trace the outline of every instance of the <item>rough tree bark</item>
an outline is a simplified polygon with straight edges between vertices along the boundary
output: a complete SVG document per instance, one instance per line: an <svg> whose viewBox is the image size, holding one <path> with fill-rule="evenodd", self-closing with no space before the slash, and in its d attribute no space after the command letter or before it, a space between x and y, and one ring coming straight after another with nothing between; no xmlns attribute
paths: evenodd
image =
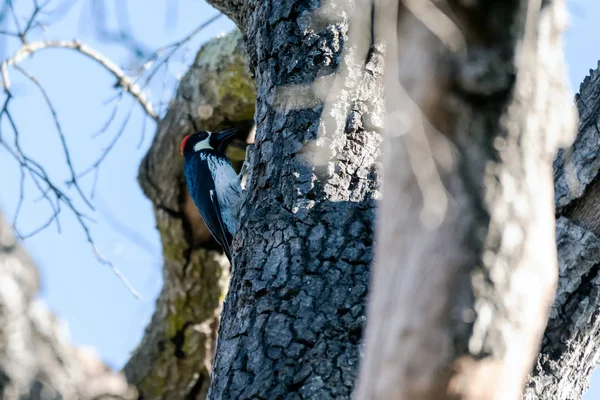
<svg viewBox="0 0 600 400"><path fill-rule="evenodd" d="M238 31L226 36L214 39L202 47L189 71L182 79L175 98L171 103L166 116L160 121L155 138L140 167L139 181L145 193L153 203L157 226L161 236L164 259L163 273L164 286L156 304L156 310L141 342L124 369L129 382L137 386L142 396L147 399L188 399L204 398L207 392L220 312L229 277L229 263L210 235L188 193L183 174L183 161L179 154L179 145L184 135L192 132L193 126L190 116L201 130L218 130L233 126L239 128L237 152L232 145L227 151L239 169L244 158L245 140L252 125L255 96L254 85L246 69L242 49L242 40Z"/></svg>
<svg viewBox="0 0 600 400"><path fill-rule="evenodd" d="M348 398L356 375L372 242L372 217L379 179L377 162L371 153L378 151L381 105L372 100L381 97L377 84L382 72L380 52L373 50L365 68L349 65L352 79L364 85L343 93L350 110L334 107L328 115L340 128L314 143L325 96L345 44L347 23L343 16L335 20L322 9L333 8L330 2L305 1L264 2L235 0L215 0L244 30L259 92L257 119L259 126L257 151L250 153L249 197L245 204L244 227L236 239L235 271L224 315L211 398L243 397ZM139 386L142 398L202 398L206 393L220 303L226 289L228 266L208 235L186 192L177 148L181 137L191 129L187 116L191 112L199 126L214 129L238 125L244 132L252 120L254 93L247 77L237 80L243 70L238 36L236 40L220 39L201 50L160 126L152 147L140 169L140 182L153 203L163 243L165 286L157 302L157 309L143 340L125 369L129 381ZM525 392L526 399L580 399L599 357L600 327L596 319L600 302L600 212L598 208L600 157L598 126L600 118L600 74L596 70L583 84L577 102L581 117L578 141L555 161L559 272L558 293L538 359ZM64 398L92 398L101 393L130 398L136 394L95 359L67 347L53 317L34 299L38 280L31 263L0 222L0 397L18 392L24 398L40 398L39 393L62 393ZM316 165L313 158L331 143L336 146L331 162ZM483 79L473 87L490 90ZM459 101L474 101L479 97L466 95ZM244 153L238 151L234 156L239 161ZM554 118L542 123L552 127ZM58 369L57 354L64 363Z"/></svg>
<svg viewBox="0 0 600 400"><path fill-rule="evenodd" d="M0 213L0 399L6 400L29 399L99 400L118 399L137 399L136 389L130 386L123 375L114 373L100 361L96 354L89 349L72 347L61 323L36 296L39 289L39 278L37 269L23 248L18 243Z"/></svg>
<svg viewBox="0 0 600 400"><path fill-rule="evenodd" d="M323 102L337 67L348 30L346 5L326 13L326 2L307 0L268 1L250 0L244 4L243 29L249 59L257 87L255 151L250 154L246 196L242 209L241 227L234 241L233 274L223 312L209 398L214 399L254 398L350 398L356 376L372 252L373 220L379 182L378 158L383 100L381 92L382 56L375 50L359 65L348 65L348 73L359 85L344 92L344 106L332 107L329 116L334 123L317 139Z"/></svg>
<svg viewBox="0 0 600 400"><path fill-rule="evenodd" d="M514 399L520 396L536 356L554 294L557 277L551 162L559 145L569 145L575 133L573 113L565 83L565 71L561 37L565 12L562 0L548 1L509 1L477 4L449 1L446 8L429 8L413 1L391 4L375 20L387 38L386 93L388 104L383 187L384 196L379 211L376 259L370 297L365 356L362 366L357 399Z"/></svg>
<svg viewBox="0 0 600 400"><path fill-rule="evenodd" d="M600 360L600 322L599 318L600 292L600 172L600 132L598 128L600 117L600 71L596 69L585 79L576 98L580 118L577 139L571 147L559 153L554 163L555 201L557 218L556 237L558 249L559 271L558 289L541 347L541 351L525 391L526 400L543 399L580 399L588 388L589 378Z"/></svg>

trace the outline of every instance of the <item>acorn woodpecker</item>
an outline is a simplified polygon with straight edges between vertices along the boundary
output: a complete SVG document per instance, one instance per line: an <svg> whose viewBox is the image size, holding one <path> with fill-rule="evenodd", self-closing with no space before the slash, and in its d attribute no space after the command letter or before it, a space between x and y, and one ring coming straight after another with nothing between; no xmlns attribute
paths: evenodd
<svg viewBox="0 0 600 400"><path fill-rule="evenodd" d="M185 136L181 142L180 151L185 161L184 172L190 194L200 214L212 235L223 248L227 257L231 263L231 245L233 236L238 227L239 209L242 192L241 177L236 174L224 152L227 141L236 133L236 129L229 129L217 133L201 131Z"/></svg>

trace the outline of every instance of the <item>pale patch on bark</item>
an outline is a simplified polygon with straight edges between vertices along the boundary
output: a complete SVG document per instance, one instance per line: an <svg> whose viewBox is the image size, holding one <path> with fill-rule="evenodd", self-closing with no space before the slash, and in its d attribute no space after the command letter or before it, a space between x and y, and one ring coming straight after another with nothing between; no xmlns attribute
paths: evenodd
<svg viewBox="0 0 600 400"><path fill-rule="evenodd" d="M454 12L438 8L434 14L410 1L399 7L397 25L389 15L396 15L392 3L386 11L387 32L397 32L397 39L388 36L386 80L388 107L384 157L383 199L379 209L376 260L371 287L365 357L362 363L357 398L436 399L513 399L519 397L536 354L556 285L556 258L550 162L558 145L566 143L573 137L573 119L564 85L564 69L560 41L561 24L555 19L564 4L557 1L548 4L539 12L541 2L505 5L504 14L475 14L477 7L452 4ZM463 47L457 31L438 18L441 11L465 34ZM485 44L478 29L488 30ZM492 20L511 32L493 28ZM551 116L554 126L546 124ZM514 85L509 76L516 75Z"/></svg>

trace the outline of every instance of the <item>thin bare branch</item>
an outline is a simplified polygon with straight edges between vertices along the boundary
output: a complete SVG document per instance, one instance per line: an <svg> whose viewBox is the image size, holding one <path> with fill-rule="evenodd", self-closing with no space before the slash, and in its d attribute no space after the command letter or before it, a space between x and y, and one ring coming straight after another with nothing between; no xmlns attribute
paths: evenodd
<svg viewBox="0 0 600 400"><path fill-rule="evenodd" d="M108 225L117 233L128 239L132 243L152 256L156 255L159 250L139 232L126 224L122 223L120 219L112 213L109 206L102 201L102 197L99 196L98 203L98 210L103 216Z"/></svg>
<svg viewBox="0 0 600 400"><path fill-rule="evenodd" d="M19 38L20 36L19 34L12 32L4 30L0 30L0 35L2 35L14 37Z"/></svg>
<svg viewBox="0 0 600 400"><path fill-rule="evenodd" d="M24 186L25 180L25 168L22 166L20 166L20 171L19 198L15 213L13 220L13 228L16 228L18 219L22 205L24 200L25 184Z"/></svg>
<svg viewBox="0 0 600 400"><path fill-rule="evenodd" d="M106 132L114 120L118 111L123 95L122 97L123 92L120 92L118 96L117 101L109 117L105 123L101 128L101 129L94 133L92 136L94 138ZM144 123L146 122L146 118L144 118Z"/></svg>
<svg viewBox="0 0 600 400"><path fill-rule="evenodd" d="M141 147L145 139L146 127L147 124L146 123L147 119L144 118L142 123L142 127L141 132L140 139L138 143L136 148L139 150Z"/></svg>
<svg viewBox="0 0 600 400"><path fill-rule="evenodd" d="M20 23L19 22L18 17L14 9L12 2L12 0L5 0L6 4L7 4L10 11L10 13L13 19L13 21L16 27L19 32L22 32L20 27Z"/></svg>
<svg viewBox="0 0 600 400"><path fill-rule="evenodd" d="M52 216L56 224L58 234L62 233L62 231L60 223L59 214L61 210L60 206L60 202L57 198L56 206L47 194L51 191L50 187L46 188L47 189L42 188L41 183L37 180L40 179L29 170L29 174L32 180L42 195L41 194L40 200L45 199L51 207L53 212Z"/></svg>
<svg viewBox="0 0 600 400"><path fill-rule="evenodd" d="M92 184L92 188L90 194L90 196L93 200L95 197L95 193L96 191L99 174L99 170L97 167L94 171L94 178Z"/></svg>
<svg viewBox="0 0 600 400"><path fill-rule="evenodd" d="M113 139L109 144L104 150L100 157L89 167L77 176L77 178L83 177L99 167L100 165L108 155L117 142L120 138L124 132L127 125L131 117L134 107L136 103L134 102L130 108L126 117L121 126L121 127Z"/></svg>
<svg viewBox="0 0 600 400"><path fill-rule="evenodd" d="M52 115L61 143L67 164L71 177L69 184L72 184L86 204L94 211L94 207L84 194L78 182L77 178L64 133L58 119L57 113L46 91L37 79L18 65L15 65L15 68L28 79L38 87Z"/></svg>
<svg viewBox="0 0 600 400"><path fill-rule="evenodd" d="M9 89L5 86L6 99L3 106L0 110L0 129L3 116L6 116L14 135L14 149L5 141L0 130L0 145L15 159L21 168L25 168L31 175L34 182L44 197L46 198L53 209L53 213L48 221L39 228L26 235L20 235L25 238L34 235L49 226L52 221L58 221L58 217L60 210L60 203L62 203L72 212L85 235L87 241L92 248L96 257L99 262L110 267L117 276L134 296L139 299L140 296L123 275L119 269L102 255L98 249L86 221L91 219L81 212L73 203L70 197L65 194L50 178L40 164L26 155L23 151L20 145L18 128L9 110L9 104L12 98L12 95ZM51 192L54 196L58 206L56 208L49 196ZM43 189L38 179L46 185L49 189Z"/></svg>
<svg viewBox="0 0 600 400"><path fill-rule="evenodd" d="M180 47L194 38L199 33L223 16L223 13L218 13L197 27L185 37L178 41L165 46L158 49L153 56L144 63L144 68L149 68L165 51L170 50L167 54L154 68L146 77L145 84L146 86L151 81L153 77L162 66L167 63L173 55Z"/></svg>
<svg viewBox="0 0 600 400"><path fill-rule="evenodd" d="M123 88L123 90L131 94L143 108L147 115L157 122L159 118L155 112L150 101L139 85L134 82L119 66L96 50L76 40L71 41L55 40L39 41L26 43L21 46L12 57L5 59L1 65L2 71L4 89L10 89L10 83L7 70L7 66L16 66L33 54L42 50L51 48L70 49L82 54L95 61L109 72L118 80L117 85Z"/></svg>
<svg viewBox="0 0 600 400"><path fill-rule="evenodd" d="M6 1L2 4L2 8L0 8L0 23L2 23L6 17L8 13L9 4Z"/></svg>
<svg viewBox="0 0 600 400"><path fill-rule="evenodd" d="M47 228L52 224L52 222L56 220L58 216L58 212L54 212L42 225L30 232L26 234L21 234L16 227L14 228L18 235L20 239L24 241L25 240L30 238L38 234Z"/></svg>
<svg viewBox="0 0 600 400"><path fill-rule="evenodd" d="M46 2L40 5L36 0L34 2L35 7L28 20L25 28L20 34L21 39L24 44L26 41L26 37L30 30L37 25L35 22L38 15L50 2L52 0L47 0Z"/></svg>
<svg viewBox="0 0 600 400"><path fill-rule="evenodd" d="M135 38L130 25L130 19L128 6L128 2L120 0L115 0L114 5L115 9L114 16L117 20L118 26L116 30L109 29L107 25L108 18L106 10L106 1L93 0L91 3L92 8L91 12L94 17L93 19L96 35L101 41L118 45L124 47L134 54L139 59L145 59L152 51Z"/></svg>

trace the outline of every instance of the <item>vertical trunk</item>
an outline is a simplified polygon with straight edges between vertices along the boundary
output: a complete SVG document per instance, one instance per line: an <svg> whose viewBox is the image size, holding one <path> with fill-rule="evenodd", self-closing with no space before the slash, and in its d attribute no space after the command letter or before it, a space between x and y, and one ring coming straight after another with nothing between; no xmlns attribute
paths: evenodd
<svg viewBox="0 0 600 400"><path fill-rule="evenodd" d="M560 152L554 163L556 209L558 217L556 227L556 239L558 247L559 274L558 289L541 346L541 351L525 390L525 400L548 399L553 400L581 398L588 387L590 376L596 367L600 358L600 321L598 317L598 307L600 303L600 180L597 175L600 168L600 133L597 127L597 122L600 115L600 103L598 95L600 88L600 74L597 68L582 83L577 100L580 117L578 138L569 149Z"/></svg>
<svg viewBox="0 0 600 400"><path fill-rule="evenodd" d="M207 392L222 301L226 292L229 275L229 263L210 235L188 193L183 174L183 161L179 154L179 144L184 135L193 131L190 115L201 129L216 130L233 126L240 129L240 140L244 138L252 124L255 95L254 85L246 72L243 58L241 34L237 32L208 42L199 52L193 65L184 77L165 117L160 121L154 141L140 167L139 180L145 193L153 203L158 229L161 235L164 259L164 285L156 305L156 310L141 342L124 369L129 381L138 387L142 396L147 399L164 398L173 399L204 398ZM238 168L244 158L244 151L230 152Z"/></svg>
<svg viewBox="0 0 600 400"><path fill-rule="evenodd" d="M325 95L332 82L346 39L348 24L344 8L330 9L311 0L268 1L252 0L246 2L245 29L247 50L257 86L256 123L256 148L251 154L246 196L242 210L241 228L234 240L234 266L228 295L224 306L209 398L216 399L251 398L349 398L353 389L359 358L359 343L364 322L365 304L372 253L372 224L378 191L379 177L378 157L380 140L378 132L382 106L381 86L382 56L376 50L358 65L347 65L348 72L359 85L344 92L344 106L334 106L327 113L332 122L317 139Z"/></svg>
<svg viewBox="0 0 600 400"><path fill-rule="evenodd" d="M388 100L388 126L385 145L383 198L378 221L377 253L370 298L365 357L362 364L358 398L363 399L514 399L520 396L537 351L553 296L557 277L551 164L557 145L566 143L572 136L572 115L565 86L561 37L563 1L511 1L475 4L453 1L438 9L407 0L395 11L390 3L375 22L393 50L387 54L386 93Z"/></svg>

